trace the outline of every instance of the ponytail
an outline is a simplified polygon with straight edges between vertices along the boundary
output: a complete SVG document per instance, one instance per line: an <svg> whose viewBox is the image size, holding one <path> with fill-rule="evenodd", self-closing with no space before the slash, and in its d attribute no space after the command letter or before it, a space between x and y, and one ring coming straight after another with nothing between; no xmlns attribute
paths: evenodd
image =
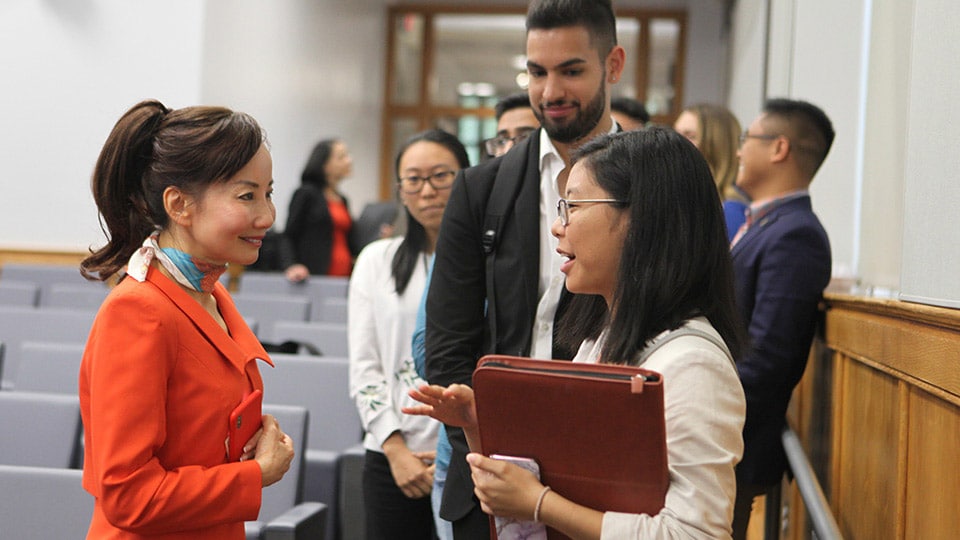
<svg viewBox="0 0 960 540"><path fill-rule="evenodd" d="M169 110L158 101L143 101L132 108L120 118L109 135L97 160L91 184L94 199L99 210L101 228L108 237L108 243L97 251L91 250L91 255L81 263L81 273L89 279L106 280L120 269L135 250L157 225L150 218L151 213L144 192L142 179L152 159L154 138Z"/></svg>

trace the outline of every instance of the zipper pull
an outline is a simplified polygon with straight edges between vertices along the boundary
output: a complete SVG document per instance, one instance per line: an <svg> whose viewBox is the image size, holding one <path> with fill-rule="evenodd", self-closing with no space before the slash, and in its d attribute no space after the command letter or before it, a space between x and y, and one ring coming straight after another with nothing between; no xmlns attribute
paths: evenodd
<svg viewBox="0 0 960 540"><path fill-rule="evenodd" d="M638 374L631 377L631 394L639 394L643 393L644 389L644 385L647 380L646 376L642 374Z"/></svg>

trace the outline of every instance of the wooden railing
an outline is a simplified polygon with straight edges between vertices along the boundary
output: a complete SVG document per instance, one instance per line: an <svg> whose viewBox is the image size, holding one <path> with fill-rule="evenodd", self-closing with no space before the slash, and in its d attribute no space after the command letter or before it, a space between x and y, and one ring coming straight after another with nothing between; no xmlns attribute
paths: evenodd
<svg viewBox="0 0 960 540"><path fill-rule="evenodd" d="M894 301L831 294L825 300L823 331L814 344L805 377L795 392L788 415L819 478L845 539L924 539L955 538L960 530L960 311ZM810 538L809 527L796 487L790 486L785 497L789 538Z"/></svg>
<svg viewBox="0 0 960 540"><path fill-rule="evenodd" d="M40 250L17 249L11 248L0 248L0 271L1 273L3 264L8 263L50 264L79 266L80 262L89 254L81 251L62 251Z"/></svg>

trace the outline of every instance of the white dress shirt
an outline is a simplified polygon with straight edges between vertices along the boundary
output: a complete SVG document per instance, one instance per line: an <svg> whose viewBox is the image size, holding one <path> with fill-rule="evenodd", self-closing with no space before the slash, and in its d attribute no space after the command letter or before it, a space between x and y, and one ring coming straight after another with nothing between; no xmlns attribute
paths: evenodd
<svg viewBox="0 0 960 540"><path fill-rule="evenodd" d="M557 217L557 203L560 197L558 179L565 167L562 158L545 130L540 130L540 170L541 174L540 191L540 242L539 259L540 277L538 285L538 305L532 330L530 358L553 359L552 343L555 315L566 277L560 271L561 259L557 251L558 239L552 235L551 228ZM614 120L609 134L617 132L617 125Z"/></svg>

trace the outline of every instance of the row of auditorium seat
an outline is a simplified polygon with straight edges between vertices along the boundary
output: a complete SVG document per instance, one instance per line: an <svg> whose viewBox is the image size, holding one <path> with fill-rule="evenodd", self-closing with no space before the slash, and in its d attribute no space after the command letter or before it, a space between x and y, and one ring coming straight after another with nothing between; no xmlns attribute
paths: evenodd
<svg viewBox="0 0 960 540"><path fill-rule="evenodd" d="M300 471L291 470L283 482L295 482L296 502L312 501L305 506L296 506L281 519L277 509L288 509L293 505L289 500L272 509L267 502L269 492L284 490L275 486L266 489L261 518L271 526L249 525L248 538L297 538L301 536L271 536L271 531L315 531L319 523L324 532L310 538L363 538L363 508L360 482L363 458L362 430L356 409L347 392L346 280L311 279L308 285L291 285L279 274L245 273L234 295L238 308L263 341L304 343L307 348L321 351L323 357L271 354L277 367L273 369L261 363L265 387L265 413L270 408L302 410L304 420L281 419L281 425L302 445ZM65 398L77 407L77 377L84 344L101 298L85 308L53 308L39 300L47 292L56 295L58 283L65 291L70 282L35 283L35 303L19 306L4 305L3 284L31 282L23 278L30 277L11 271L11 265L0 268L0 376L3 398L13 395L43 395ZM0 507L17 490L11 487L22 481L21 473L40 474L39 486L53 477L70 476L82 463L82 439L77 431L73 445L66 450L70 457L51 467L35 463L10 465L5 449L0 454ZM300 306L294 320L284 320L287 315L263 310L264 298L281 301L265 303ZM3 425L4 418L17 418L0 411L0 424L5 433L27 433L27 425ZM330 306L338 315L316 316L315 305ZM84 282L77 272L80 286L106 287L100 284ZM81 427L78 409L73 415L78 431ZM84 531L89 518L89 508L82 520ZM69 538L56 533L42 537ZM302 435L296 427L303 423ZM303 523L291 518L306 518Z"/></svg>
<svg viewBox="0 0 960 540"><path fill-rule="evenodd" d="M256 538L263 526L302 501L319 502L329 509L324 527L326 538L362 538L362 501L359 488L363 453L359 446L362 435L360 421L347 391L348 363L344 359L275 354L276 368L262 367L266 399L263 412L277 416L284 429L300 446L297 450L298 459L282 481L287 486L266 488L261 511L262 523L249 525L247 530L257 532L250 538ZM9 435L0 439L0 465L63 468L79 468L82 464L82 436L77 393L47 393L8 390L0 392L0 430ZM17 493L0 488L0 502ZM73 373L76 381L77 357Z"/></svg>
<svg viewBox="0 0 960 540"><path fill-rule="evenodd" d="M0 519L5 537L23 539L84 538L92 514L93 498L82 489L78 458L82 451L82 437L78 397L74 395L0 391L0 428L8 435L0 439ZM326 533L326 524L329 514L327 505L319 502L303 502L301 497L307 448L309 411L301 406L264 404L264 413L274 415L297 444L297 455L284 479L264 490L258 520L245 524L247 539L312 538L336 538Z"/></svg>
<svg viewBox="0 0 960 540"><path fill-rule="evenodd" d="M348 279L339 277L313 276L304 282L290 283L281 273L247 272L240 276L234 296L238 306L242 305L255 312L248 314L256 319L273 320L277 319L331 322L346 322L346 302ZM7 263L0 270L0 305L31 307L52 307L82 309L97 309L110 289L104 283L88 281L81 276L76 268L69 266L19 264ZM229 282L229 274L224 274L221 280L225 285Z"/></svg>

